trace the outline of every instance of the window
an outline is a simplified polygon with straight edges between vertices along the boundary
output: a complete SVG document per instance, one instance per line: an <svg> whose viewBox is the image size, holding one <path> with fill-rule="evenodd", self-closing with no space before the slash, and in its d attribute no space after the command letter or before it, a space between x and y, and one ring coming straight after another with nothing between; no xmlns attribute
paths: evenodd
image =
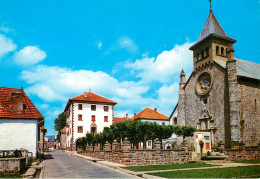
<svg viewBox="0 0 260 179"><path fill-rule="evenodd" d="M197 61L201 60L200 59L200 57L198 53L197 55L196 58L197 56Z"/></svg>
<svg viewBox="0 0 260 179"><path fill-rule="evenodd" d="M96 105L91 105L91 111L96 111Z"/></svg>
<svg viewBox="0 0 260 179"><path fill-rule="evenodd" d="M109 111L109 107L108 106L104 106L104 111L107 112Z"/></svg>
<svg viewBox="0 0 260 179"><path fill-rule="evenodd" d="M177 125L177 118L175 116L174 121L174 125Z"/></svg>
<svg viewBox="0 0 260 179"><path fill-rule="evenodd" d="M225 48L221 47L221 54L223 57L224 53L224 49Z"/></svg>
<svg viewBox="0 0 260 179"><path fill-rule="evenodd" d="M205 140L209 140L209 136L204 136Z"/></svg>
<svg viewBox="0 0 260 179"><path fill-rule="evenodd" d="M219 46L216 46L216 55L220 54L219 53Z"/></svg>
<svg viewBox="0 0 260 179"><path fill-rule="evenodd" d="M104 116L104 122L108 122L108 116Z"/></svg>
<svg viewBox="0 0 260 179"><path fill-rule="evenodd" d="M78 133L83 133L83 126L78 126Z"/></svg>
<svg viewBox="0 0 260 179"><path fill-rule="evenodd" d="M82 121L82 115L80 113L78 116L78 120L81 121Z"/></svg>
<svg viewBox="0 0 260 179"><path fill-rule="evenodd" d="M206 51L206 56L209 56L209 48L207 46Z"/></svg>
<svg viewBox="0 0 260 179"><path fill-rule="evenodd" d="M92 121L93 121L97 120L95 119L95 115L92 115Z"/></svg>
<svg viewBox="0 0 260 179"><path fill-rule="evenodd" d="M78 104L78 110L82 110L82 104Z"/></svg>
<svg viewBox="0 0 260 179"><path fill-rule="evenodd" d="M152 146L152 141L150 139L148 142L148 146Z"/></svg>
<svg viewBox="0 0 260 179"><path fill-rule="evenodd" d="M204 51L202 51L201 54L201 59L205 58L204 57Z"/></svg>
<svg viewBox="0 0 260 179"><path fill-rule="evenodd" d="M162 125L165 125L165 122L162 122Z"/></svg>

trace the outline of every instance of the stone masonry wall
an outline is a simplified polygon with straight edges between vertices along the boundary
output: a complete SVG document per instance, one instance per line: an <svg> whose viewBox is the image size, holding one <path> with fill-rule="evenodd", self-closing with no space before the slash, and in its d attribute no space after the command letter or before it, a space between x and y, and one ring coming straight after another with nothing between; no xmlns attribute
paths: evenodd
<svg viewBox="0 0 260 179"><path fill-rule="evenodd" d="M0 158L0 172L3 173L16 173L18 174L24 170L26 166L26 159L22 157L23 158Z"/></svg>
<svg viewBox="0 0 260 179"><path fill-rule="evenodd" d="M260 112L259 114L260 104L259 100L260 92L260 86L258 81L258 83L254 81L240 79L238 85L239 99L240 103L239 108L240 111L241 139L246 145L247 146L257 146L260 141Z"/></svg>
<svg viewBox="0 0 260 179"><path fill-rule="evenodd" d="M254 160L258 159L258 160L260 159L259 154L259 150L257 149L248 149L244 150L238 149L230 149L229 151L227 148L224 152L227 157L226 161L227 160L231 161L234 160Z"/></svg>
<svg viewBox="0 0 260 179"><path fill-rule="evenodd" d="M213 120L215 125L216 129L214 133L214 139L213 144L216 144L221 141L225 141L225 99L225 76L226 72L220 67L216 65L210 65L206 66L198 71L197 70L187 83L188 83L185 89L185 112L186 120L185 124L193 126L196 128L197 123L199 122L199 118L201 114L203 109L207 109L212 117L211 120ZM213 84L211 89L207 96L199 96L195 91L195 87L197 80L198 76L205 71L209 71L212 75L213 80ZM207 104L204 104L202 100L207 99Z"/></svg>
<svg viewBox="0 0 260 179"><path fill-rule="evenodd" d="M184 150L137 150L133 150L125 151L120 150L116 151L105 151L87 152L83 154L94 158L100 158L109 161L119 163L130 166L137 165L143 165L164 164L184 163L188 162L191 158L191 153L190 151L187 155Z"/></svg>

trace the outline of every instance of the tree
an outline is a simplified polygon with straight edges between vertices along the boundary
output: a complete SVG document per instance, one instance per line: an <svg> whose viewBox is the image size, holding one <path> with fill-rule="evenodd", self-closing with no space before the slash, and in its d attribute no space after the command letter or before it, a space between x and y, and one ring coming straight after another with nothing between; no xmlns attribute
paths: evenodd
<svg viewBox="0 0 260 179"><path fill-rule="evenodd" d="M90 146L92 143L93 138L93 134L91 133L87 133L86 136L86 140L88 145Z"/></svg>
<svg viewBox="0 0 260 179"><path fill-rule="evenodd" d="M178 136L183 136L183 140L186 138L184 137L188 137L193 136L193 134L196 130L194 127L190 126L174 126L173 129L174 133Z"/></svg>
<svg viewBox="0 0 260 179"><path fill-rule="evenodd" d="M57 132L58 130L58 134L57 138L60 143L60 132L66 125L66 115L63 111L63 113L61 113L57 116L59 117L55 119L55 123L54 128Z"/></svg>
<svg viewBox="0 0 260 179"><path fill-rule="evenodd" d="M138 135L138 126L140 125L140 121L127 121L125 122L126 126L126 132L127 136L126 136L132 145L131 146L133 149L137 143L140 142L140 139Z"/></svg>

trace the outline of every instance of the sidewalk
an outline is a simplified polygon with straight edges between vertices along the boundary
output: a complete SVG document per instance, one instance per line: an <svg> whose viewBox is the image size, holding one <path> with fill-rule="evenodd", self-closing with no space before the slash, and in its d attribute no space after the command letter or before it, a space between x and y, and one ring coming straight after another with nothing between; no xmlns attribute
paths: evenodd
<svg viewBox="0 0 260 179"><path fill-rule="evenodd" d="M70 154L87 160L101 164L111 168L117 169L126 173L137 176L145 178L162 178L154 176L148 174L150 173L165 172L166 172L182 170L196 170L201 169L220 168L234 167L243 166L247 166L260 165L260 164L238 163L237 163L226 161L205 161L205 163L215 165L221 165L219 166L209 167L191 168L176 169L162 170L145 171L141 171L137 172L132 171L121 168L122 167L127 167L126 165L115 163L102 160L104 159L99 159L93 158L79 154L78 154L74 151L64 151Z"/></svg>

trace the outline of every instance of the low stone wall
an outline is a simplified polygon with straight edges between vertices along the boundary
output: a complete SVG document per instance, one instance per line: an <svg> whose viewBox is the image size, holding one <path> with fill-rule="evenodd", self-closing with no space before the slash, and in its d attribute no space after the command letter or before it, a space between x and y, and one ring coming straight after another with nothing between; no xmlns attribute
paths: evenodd
<svg viewBox="0 0 260 179"><path fill-rule="evenodd" d="M85 153L81 153L81 154L96 158L104 159L104 160L118 163L130 166L137 165L145 165L162 164L166 164L185 163L192 159L191 158L191 152L186 153L185 150L131 150L127 151L120 150L116 151L97 151L93 152L90 151Z"/></svg>
<svg viewBox="0 0 260 179"><path fill-rule="evenodd" d="M20 174L18 173L23 172L26 166L26 159L25 157L21 157L19 158L0 158L0 172L3 173L15 173Z"/></svg>
<svg viewBox="0 0 260 179"><path fill-rule="evenodd" d="M224 152L227 157L226 160L230 160L228 161L235 160L251 160L260 159L259 152L259 150L257 149L244 149L246 150L238 149L229 149L231 150L226 149Z"/></svg>
<svg viewBox="0 0 260 179"><path fill-rule="evenodd" d="M126 139L125 139L121 148L123 150L119 150L119 145L115 140L112 145L112 151L110 143L105 143L104 150L100 151L100 146L95 146L93 152L93 146L85 146L85 151L80 148L76 151L81 154L96 158L104 159L104 160L118 163L130 166L139 165L167 164L185 163L191 160L192 152L188 150L187 142L183 142L183 150L161 150L160 147L161 143L158 139L154 141L154 150L148 149L139 149L141 150L134 149L130 149L130 142Z"/></svg>

